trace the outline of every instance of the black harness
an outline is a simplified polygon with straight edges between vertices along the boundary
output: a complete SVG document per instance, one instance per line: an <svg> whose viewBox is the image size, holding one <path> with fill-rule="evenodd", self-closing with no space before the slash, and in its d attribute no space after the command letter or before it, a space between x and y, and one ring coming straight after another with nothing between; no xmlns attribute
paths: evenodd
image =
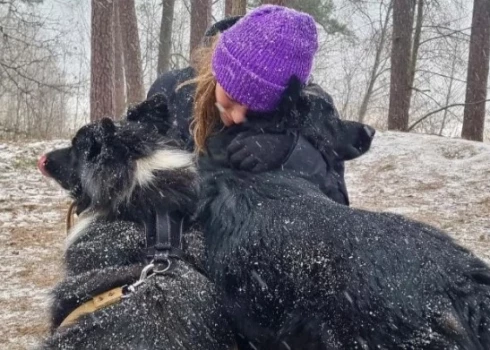
<svg viewBox="0 0 490 350"><path fill-rule="evenodd" d="M97 300L104 298L108 304L105 306L96 307L91 311L80 311L74 318L75 321L81 316L107 306L118 302L130 296L140 285L144 284L147 278L151 275L163 275L171 272L177 265L174 260L183 259L183 252L182 235L184 223L184 216L178 211L173 211L153 209L149 214L144 223L146 238L146 254L147 264L140 273L140 278L133 283L114 288L101 294L97 295ZM66 310L65 315L61 319L60 324L66 320L76 308L76 306ZM80 206L75 203L78 216L88 207ZM75 322L70 320L69 324Z"/></svg>
<svg viewBox="0 0 490 350"><path fill-rule="evenodd" d="M145 222L146 242L146 256L148 263L154 265L153 272L156 273L166 271L170 268L172 260L183 259L183 252L182 235L184 220L184 216L178 211L171 211L154 209L150 215L150 219Z"/></svg>
<svg viewBox="0 0 490 350"><path fill-rule="evenodd" d="M176 210L172 211L164 209L153 208L144 222L146 238L146 255L147 263L153 265L153 272L156 273L169 270L172 260L183 258L183 252L182 235L184 223L184 217L181 212ZM75 201L76 213L78 216L89 207L89 203L83 203Z"/></svg>

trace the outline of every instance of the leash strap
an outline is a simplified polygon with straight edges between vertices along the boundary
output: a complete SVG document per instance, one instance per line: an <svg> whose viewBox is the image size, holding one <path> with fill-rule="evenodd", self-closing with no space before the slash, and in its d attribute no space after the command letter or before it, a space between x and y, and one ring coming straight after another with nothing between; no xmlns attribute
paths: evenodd
<svg viewBox="0 0 490 350"><path fill-rule="evenodd" d="M98 295L86 302L81 305L71 312L62 322L59 327L64 327L69 326L73 324L81 317L112 305L119 302L123 298L124 292L123 287L118 287Z"/></svg>
<svg viewBox="0 0 490 350"><path fill-rule="evenodd" d="M73 201L70 205L68 211L66 219L66 233L68 237L68 235L70 231L73 226L74 222L74 213L76 210L77 205L76 201Z"/></svg>

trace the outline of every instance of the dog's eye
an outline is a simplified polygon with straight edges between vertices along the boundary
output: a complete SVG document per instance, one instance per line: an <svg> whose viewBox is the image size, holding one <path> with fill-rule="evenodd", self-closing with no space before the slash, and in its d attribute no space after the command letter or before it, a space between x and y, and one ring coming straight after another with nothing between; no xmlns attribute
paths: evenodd
<svg viewBox="0 0 490 350"><path fill-rule="evenodd" d="M85 137L76 139L76 141L73 147L76 154L83 159L91 160L99 155L101 151L101 144L97 141L93 135L86 135Z"/></svg>
<svg viewBox="0 0 490 350"><path fill-rule="evenodd" d="M101 146L100 143L96 142L92 142L89 148L86 153L87 159L90 160L96 157L100 154L101 150Z"/></svg>

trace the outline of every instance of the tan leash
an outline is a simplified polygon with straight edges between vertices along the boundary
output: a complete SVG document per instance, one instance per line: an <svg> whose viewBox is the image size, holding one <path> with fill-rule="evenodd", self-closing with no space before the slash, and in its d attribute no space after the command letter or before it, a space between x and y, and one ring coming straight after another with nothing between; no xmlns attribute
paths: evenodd
<svg viewBox="0 0 490 350"><path fill-rule="evenodd" d="M153 274L154 264L150 264L143 268L139 279L134 284L114 288L98 295L74 309L62 322L59 327L69 326L73 324L81 317L117 303L132 293L135 292L138 287L145 283L146 279L152 276L156 276ZM166 271L161 272L165 273ZM170 268L169 264L168 268Z"/></svg>
<svg viewBox="0 0 490 350"><path fill-rule="evenodd" d="M78 307L69 314L62 322L59 327L65 327L73 325L81 317L118 303L124 298L125 294L124 287L118 287L98 295ZM236 343L229 350L239 350L238 346Z"/></svg>
<svg viewBox="0 0 490 350"><path fill-rule="evenodd" d="M63 321L59 326L62 327L69 326L73 324L81 317L112 305L121 301L124 295L123 291L123 287L118 287L103 293L96 296L90 300L84 303L71 312Z"/></svg>
<svg viewBox="0 0 490 350"><path fill-rule="evenodd" d="M66 219L66 232L67 236L68 236L70 229L73 227L74 223L74 213L76 209L76 203L74 200L70 205L70 207L69 207Z"/></svg>

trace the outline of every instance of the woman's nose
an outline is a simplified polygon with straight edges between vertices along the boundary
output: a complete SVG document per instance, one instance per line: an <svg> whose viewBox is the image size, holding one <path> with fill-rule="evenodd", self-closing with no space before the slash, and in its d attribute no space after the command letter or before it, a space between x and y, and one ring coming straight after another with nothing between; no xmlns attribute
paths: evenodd
<svg viewBox="0 0 490 350"><path fill-rule="evenodd" d="M234 123L235 124L240 124L246 121L246 116L247 108L243 106L237 105L231 112L231 116Z"/></svg>

